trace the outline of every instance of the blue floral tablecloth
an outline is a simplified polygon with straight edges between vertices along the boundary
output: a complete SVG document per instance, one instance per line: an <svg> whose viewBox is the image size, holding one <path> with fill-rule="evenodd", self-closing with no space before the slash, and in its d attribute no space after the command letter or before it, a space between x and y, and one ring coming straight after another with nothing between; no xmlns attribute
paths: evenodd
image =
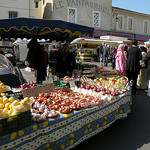
<svg viewBox="0 0 150 150"><path fill-rule="evenodd" d="M109 126L118 119L124 118L128 116L126 115L131 112L131 109L132 99L130 90L119 97L115 100L108 102L107 102L102 105L95 107L74 111L68 114L59 114L56 118L52 119L48 119L44 122L39 124L35 123L33 123L28 127L24 129L0 137L0 148L1 150L10 149L24 150L39 149L37 150L43 149L54 150L69 149L74 147L85 140L102 131Z"/></svg>

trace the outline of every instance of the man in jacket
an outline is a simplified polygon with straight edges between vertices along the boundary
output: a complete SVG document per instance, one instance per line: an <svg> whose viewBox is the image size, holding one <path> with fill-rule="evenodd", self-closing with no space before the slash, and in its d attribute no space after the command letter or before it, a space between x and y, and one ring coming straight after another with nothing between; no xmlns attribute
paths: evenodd
<svg viewBox="0 0 150 150"><path fill-rule="evenodd" d="M103 49L102 47L103 55L103 66L107 67L108 63L108 59L109 49L105 43L102 43Z"/></svg>
<svg viewBox="0 0 150 150"><path fill-rule="evenodd" d="M135 95L139 93L136 92L137 78L140 71L140 61L142 58L141 52L137 45L138 44L137 40L133 40L132 43L132 47L128 50L127 55L126 70L126 74L130 82L132 79L133 83L132 90L132 94Z"/></svg>
<svg viewBox="0 0 150 150"><path fill-rule="evenodd" d="M56 69L56 75L60 76L59 77L59 78L63 78L63 77L67 76L71 77L72 76L72 72L75 67L76 64L74 55L72 55L74 54L69 52L69 48L68 44L64 44L63 47L63 52L60 53L57 60Z"/></svg>

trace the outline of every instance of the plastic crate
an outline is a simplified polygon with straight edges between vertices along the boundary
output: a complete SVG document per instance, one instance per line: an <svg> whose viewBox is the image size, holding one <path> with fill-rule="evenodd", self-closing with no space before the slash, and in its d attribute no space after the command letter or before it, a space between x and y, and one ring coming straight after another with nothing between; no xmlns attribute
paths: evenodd
<svg viewBox="0 0 150 150"><path fill-rule="evenodd" d="M28 111L24 112L21 113L13 116L11 116L4 118L0 119L0 136L4 136L3 135L11 133L22 129L27 127L31 125L31 114L29 109ZM12 117L14 117L14 118L10 120L11 119L8 119Z"/></svg>

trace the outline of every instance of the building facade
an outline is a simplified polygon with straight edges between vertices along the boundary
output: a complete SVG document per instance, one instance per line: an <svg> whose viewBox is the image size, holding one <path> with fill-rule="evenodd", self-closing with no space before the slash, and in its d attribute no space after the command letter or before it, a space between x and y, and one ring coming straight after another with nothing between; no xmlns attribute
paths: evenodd
<svg viewBox="0 0 150 150"><path fill-rule="evenodd" d="M0 19L10 18L19 17L29 17L34 18L34 0L1 0L0 3Z"/></svg>
<svg viewBox="0 0 150 150"><path fill-rule="evenodd" d="M125 37L129 39L135 39L143 41L147 41L150 37L150 15L123 9L115 7L112 7L112 0L35 0L35 17L38 18L56 19L61 20L72 22L79 24L88 26L93 27L95 28L94 32L93 37L98 38L101 36L108 35Z"/></svg>

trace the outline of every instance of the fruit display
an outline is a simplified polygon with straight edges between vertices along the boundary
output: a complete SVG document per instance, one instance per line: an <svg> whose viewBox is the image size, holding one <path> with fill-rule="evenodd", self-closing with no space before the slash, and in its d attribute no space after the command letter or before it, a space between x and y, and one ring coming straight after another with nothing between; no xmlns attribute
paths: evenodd
<svg viewBox="0 0 150 150"><path fill-rule="evenodd" d="M28 97L26 97L22 100L21 101L13 99L15 98L13 97L8 98L7 96L3 96L1 97L0 98L0 119L3 118L15 115L25 111L30 110L30 101ZM11 117L7 119L13 119L13 117L11 118Z"/></svg>
<svg viewBox="0 0 150 150"><path fill-rule="evenodd" d="M33 81L28 83L22 83L24 84L20 85L20 87L22 90L25 89L32 88L38 85L35 84L37 83L34 83Z"/></svg>
<svg viewBox="0 0 150 150"><path fill-rule="evenodd" d="M105 69L102 67L97 67L96 70L96 74L99 75L105 75L103 76L112 75L118 75L118 73L114 71L110 71Z"/></svg>
<svg viewBox="0 0 150 150"><path fill-rule="evenodd" d="M36 96L31 98L32 107L31 110L32 120L36 122L42 122L47 118L51 118L56 117L58 113L61 113L66 114L72 111L73 110L77 110L82 108L86 108L99 105L103 103L103 101L102 99L95 96L87 95L82 94L82 93L70 91L69 93L63 92L61 90L57 90L57 91L49 93L40 93Z"/></svg>
<svg viewBox="0 0 150 150"><path fill-rule="evenodd" d="M109 78L97 78L93 80L91 79L89 79L85 77L83 78L82 79L82 83L79 88L75 87L77 88L71 89L76 92L80 92L85 94L88 95L92 95L97 97L101 97L104 101L105 96L104 98L104 94L105 95L110 98L109 96L111 95L112 96L117 96L122 94L127 91L127 87L128 83L126 78L122 77L118 77L114 78L115 77Z"/></svg>

